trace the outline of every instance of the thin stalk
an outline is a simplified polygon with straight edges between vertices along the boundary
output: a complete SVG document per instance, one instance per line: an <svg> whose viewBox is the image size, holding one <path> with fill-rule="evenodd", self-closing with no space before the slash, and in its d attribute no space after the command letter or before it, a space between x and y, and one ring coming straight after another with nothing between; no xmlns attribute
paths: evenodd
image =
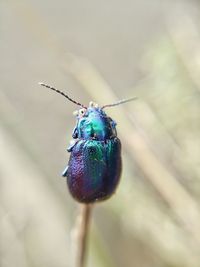
<svg viewBox="0 0 200 267"><path fill-rule="evenodd" d="M76 228L77 237L76 244L77 248L75 258L75 267L85 267L87 248L87 243L89 232L90 223L91 215L91 211L92 205L90 204L81 204L80 209L80 214L79 212Z"/></svg>

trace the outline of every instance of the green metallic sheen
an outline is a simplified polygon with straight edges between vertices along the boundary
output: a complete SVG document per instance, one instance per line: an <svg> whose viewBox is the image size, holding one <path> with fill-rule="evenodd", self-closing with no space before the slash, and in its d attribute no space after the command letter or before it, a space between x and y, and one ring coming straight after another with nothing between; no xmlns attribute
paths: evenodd
<svg viewBox="0 0 200 267"><path fill-rule="evenodd" d="M104 140L108 139L114 135L115 135L113 126L111 122L113 122L111 118L108 117L102 109L98 108L89 107L85 112L85 113L83 117L78 117L77 128L78 134L78 138L88 139L89 138L93 137L98 140Z"/></svg>
<svg viewBox="0 0 200 267"><path fill-rule="evenodd" d="M81 109L78 114L77 119L77 123L72 135L75 140L73 144L67 149L71 153L68 166L63 172L63 176L67 176L67 182L69 190L72 195L77 201L85 203L91 203L109 198L115 191L119 182L121 173L121 145L120 141L117 137L116 128L115 129L116 124L101 108L93 107L89 107L86 109Z"/></svg>

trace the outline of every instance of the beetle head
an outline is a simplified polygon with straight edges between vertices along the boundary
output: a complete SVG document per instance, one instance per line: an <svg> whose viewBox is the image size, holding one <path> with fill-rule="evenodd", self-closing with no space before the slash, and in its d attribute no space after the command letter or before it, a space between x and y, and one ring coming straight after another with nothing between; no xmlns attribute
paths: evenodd
<svg viewBox="0 0 200 267"><path fill-rule="evenodd" d="M103 109L98 106L99 105L93 102L90 102L88 107L86 108L82 108L77 111L73 112L75 116L76 114L77 122L76 128L78 133L78 138L85 139L93 139L102 141L111 138L116 133L115 126L117 124L113 123L113 122L111 118L107 116Z"/></svg>
<svg viewBox="0 0 200 267"><path fill-rule="evenodd" d="M101 107L97 106L99 105L93 102L90 102L88 107L80 103L73 99L63 92L53 87L43 83L39 83L39 84L52 90L60 94L76 105L83 107L74 113L76 115L77 119L77 125L76 127L77 131L77 135L75 135L79 138L86 139L94 138L92 139L103 140L108 139L116 135L116 130L115 128L116 124L111 118L107 116L103 109L119 105L136 99L135 97L133 98L122 100L119 101L114 103L105 105Z"/></svg>

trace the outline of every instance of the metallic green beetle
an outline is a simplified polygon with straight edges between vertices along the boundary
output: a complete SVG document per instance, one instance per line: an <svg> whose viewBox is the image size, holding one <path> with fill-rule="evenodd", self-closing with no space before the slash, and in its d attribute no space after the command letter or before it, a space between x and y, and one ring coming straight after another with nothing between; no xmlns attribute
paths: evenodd
<svg viewBox="0 0 200 267"><path fill-rule="evenodd" d="M107 115L104 110L107 107L111 107L136 99L134 98L120 101L116 103L107 105L100 107L92 102L90 102L89 107L87 107L75 101L61 91L43 83L39 83L42 85L61 94L74 103L82 107L76 114L77 122L72 135L74 140L67 150L71 153L70 156L69 162L62 175L67 178L67 182L70 193L77 201L84 203L91 203L109 198L115 191L120 179L122 166L121 153L121 143L117 135L116 126L116 122Z"/></svg>

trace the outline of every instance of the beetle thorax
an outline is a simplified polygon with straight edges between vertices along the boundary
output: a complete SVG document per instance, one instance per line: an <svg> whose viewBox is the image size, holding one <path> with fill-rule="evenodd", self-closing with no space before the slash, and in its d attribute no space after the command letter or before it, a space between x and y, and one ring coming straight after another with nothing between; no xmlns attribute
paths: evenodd
<svg viewBox="0 0 200 267"><path fill-rule="evenodd" d="M77 137L81 139L93 139L97 140L104 141L111 138L116 135L116 128L115 130L116 123L109 117L106 114L102 109L98 107L91 106L86 109L83 109L79 110L79 112L77 116L77 123L76 127L77 131Z"/></svg>

